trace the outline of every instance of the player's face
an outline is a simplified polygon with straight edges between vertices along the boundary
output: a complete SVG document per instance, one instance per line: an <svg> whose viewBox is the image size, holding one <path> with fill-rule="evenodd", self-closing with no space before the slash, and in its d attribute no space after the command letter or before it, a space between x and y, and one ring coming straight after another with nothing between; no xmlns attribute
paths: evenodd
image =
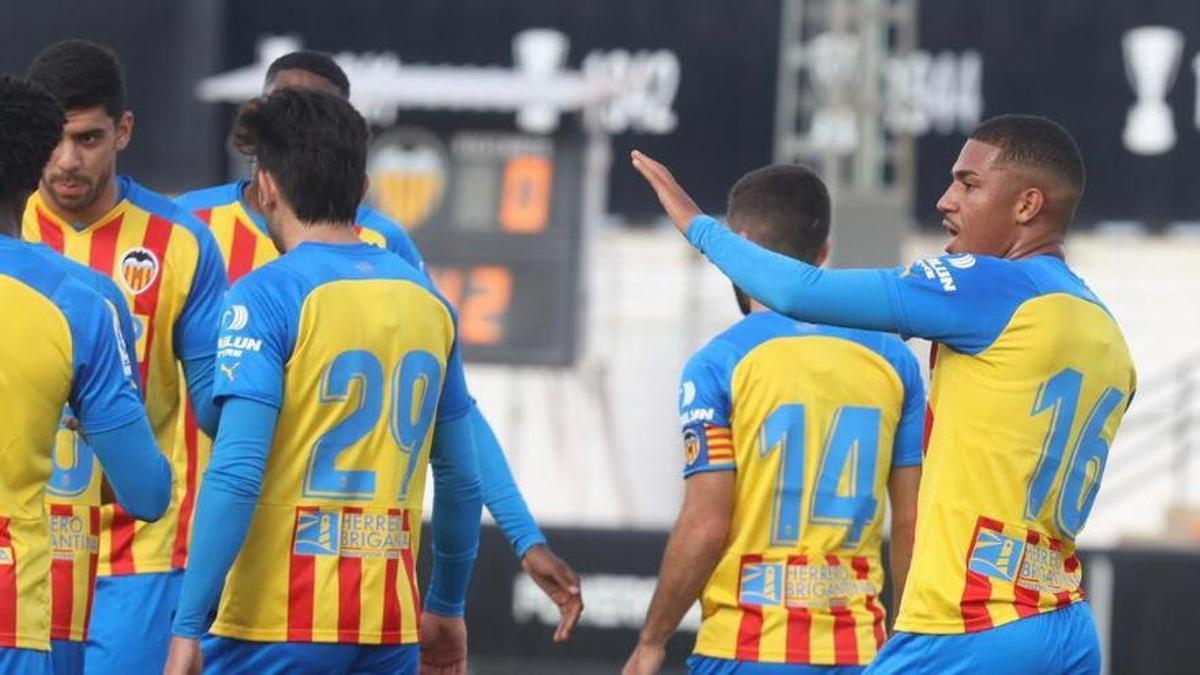
<svg viewBox="0 0 1200 675"><path fill-rule="evenodd" d="M968 140L952 168L952 182L937 203L937 208L944 215L942 224L951 236L944 249L951 254L970 253L1002 257L1010 249L1018 234L1013 208L1016 196L1012 171L1006 167L995 165L1001 150L995 146L975 140Z"/></svg>
<svg viewBox="0 0 1200 675"><path fill-rule="evenodd" d="M265 86L263 93L268 95L280 89L317 90L341 97L341 93L335 84L322 77L302 69L287 69L278 72Z"/></svg>
<svg viewBox="0 0 1200 675"><path fill-rule="evenodd" d="M44 192L59 210L66 213L84 212L94 205L112 181L116 168L116 155L128 145L133 125L132 113L127 112L115 121L101 106L67 111L63 136L43 172L41 183Z"/></svg>

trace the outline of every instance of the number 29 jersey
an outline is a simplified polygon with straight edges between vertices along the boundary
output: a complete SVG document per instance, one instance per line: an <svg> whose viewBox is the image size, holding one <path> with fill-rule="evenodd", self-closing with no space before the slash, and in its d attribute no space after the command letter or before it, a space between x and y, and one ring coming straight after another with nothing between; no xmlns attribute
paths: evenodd
<svg viewBox="0 0 1200 675"><path fill-rule="evenodd" d="M892 467L920 465L925 400L919 369L913 354L895 336L800 323L775 313L752 313L696 353L686 366L680 393L687 477L705 471L736 471L735 505L727 545L702 594L703 619L694 651L699 655L742 661L828 665L868 664L884 641L884 610L877 598L883 585L881 546L885 491Z"/></svg>
<svg viewBox="0 0 1200 675"><path fill-rule="evenodd" d="M452 311L417 270L394 255L368 244L309 243L248 274L232 288L226 301L218 347L214 397L242 397L278 407L280 412L267 462L260 499L246 541L227 578L212 634L247 640L371 644L415 643L420 609L415 572L424 485L434 425L468 413L471 404L465 388Z"/></svg>

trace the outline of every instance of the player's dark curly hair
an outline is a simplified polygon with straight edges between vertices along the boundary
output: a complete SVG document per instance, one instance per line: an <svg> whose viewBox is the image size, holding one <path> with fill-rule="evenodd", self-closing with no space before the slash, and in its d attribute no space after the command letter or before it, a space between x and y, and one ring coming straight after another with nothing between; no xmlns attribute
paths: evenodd
<svg viewBox="0 0 1200 675"><path fill-rule="evenodd" d="M301 70L320 77L334 85L344 98L350 98L350 82L345 72L328 53L305 50L300 50L283 55L272 62L268 68L265 80L267 84L271 83L279 72L287 70Z"/></svg>
<svg viewBox="0 0 1200 675"><path fill-rule="evenodd" d="M70 39L55 43L42 50L27 69L26 78L48 89L65 110L72 111L102 106L108 115L115 120L125 112L125 87L121 64L115 52L109 48L83 39Z"/></svg>
<svg viewBox="0 0 1200 675"><path fill-rule="evenodd" d="M7 77L0 78L0 201L7 203L24 198L35 189L45 166L61 138L65 121L63 111L48 91L38 85Z"/></svg>
<svg viewBox="0 0 1200 675"><path fill-rule="evenodd" d="M365 119L345 100L323 91L282 89L247 102L240 110L233 133L234 146L244 155L254 158L260 168L270 173L300 220L305 222L326 221L352 223L365 188L368 129Z"/></svg>
<svg viewBox="0 0 1200 675"><path fill-rule="evenodd" d="M828 238L830 230L831 200L824 182L813 170L801 165L771 165L747 173L735 183L729 194L727 217L732 226L747 233L753 241L770 250L808 262L813 262L820 248Z"/></svg>
<svg viewBox="0 0 1200 675"><path fill-rule="evenodd" d="M991 118L978 125L970 134L969 138L1001 148L1001 153L997 158L997 162L1042 169L1052 173L1081 195L1084 190L1086 179L1084 161L1075 140L1063 126L1042 116L1009 114Z"/></svg>

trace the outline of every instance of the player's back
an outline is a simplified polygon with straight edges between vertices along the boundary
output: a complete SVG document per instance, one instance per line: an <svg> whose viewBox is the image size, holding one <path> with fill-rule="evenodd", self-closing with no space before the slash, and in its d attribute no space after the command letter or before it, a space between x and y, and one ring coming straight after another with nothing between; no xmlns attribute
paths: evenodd
<svg viewBox="0 0 1200 675"><path fill-rule="evenodd" d="M419 604L414 565L433 424L449 366L456 364L454 316L420 273L398 257L373 246L306 243L242 279L231 292L219 344L216 394L257 398L281 409L259 502L247 541L230 573L213 634L249 640L360 643L415 643ZM253 352L272 353L286 374L279 384L263 383Z"/></svg>
<svg viewBox="0 0 1200 675"><path fill-rule="evenodd" d="M936 297L959 295L962 320L938 345L930 398L932 423L919 500L914 558L897 628L922 633L977 632L1081 601L1081 570L1073 542L1084 525L1100 486L1109 448L1136 385L1131 355L1117 323L1087 286L1059 259L1047 256L1015 261L967 255L924 261L926 269L939 266L955 291L951 295L935 289ZM910 300L908 312L926 312L923 306ZM940 305L930 304L928 311L940 311Z"/></svg>
<svg viewBox="0 0 1200 675"><path fill-rule="evenodd" d="M919 464L919 418L923 402L918 368L910 351L893 336L800 323L774 313L753 313L698 352L685 369L681 403L688 463L685 473L736 468L736 501L727 546L702 595L704 617L695 652L704 656L751 661L852 665L869 662L884 641L884 611L877 599L883 584L881 545L885 490L892 466ZM902 418L910 424L902 432L908 447L893 455Z"/></svg>
<svg viewBox="0 0 1200 675"><path fill-rule="evenodd" d="M86 324L81 317L95 313L104 300L76 280L57 255L42 247L0 236L0 304L12 319L0 322L0 400L5 402L5 422L0 425L0 453L4 458L4 469L0 473L0 646L48 649L49 611L50 532L44 499L46 486L51 474L51 452L62 411L70 396L77 366L88 360L89 338L85 331L95 329L95 321Z"/></svg>

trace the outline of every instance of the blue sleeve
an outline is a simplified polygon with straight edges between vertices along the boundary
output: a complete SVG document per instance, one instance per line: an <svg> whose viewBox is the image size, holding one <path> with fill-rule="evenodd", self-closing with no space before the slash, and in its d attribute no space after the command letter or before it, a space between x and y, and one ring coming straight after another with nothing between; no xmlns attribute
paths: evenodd
<svg viewBox="0 0 1200 675"><path fill-rule="evenodd" d="M728 385L730 369L737 358L731 347L720 341L715 341L693 356L685 366L681 379L679 394L680 423L682 428L685 459L683 474L685 478L695 474L710 471L734 471L736 467L732 445L730 416L731 408Z"/></svg>
<svg viewBox="0 0 1200 675"><path fill-rule="evenodd" d="M384 237L387 250L399 256L421 272L425 274L425 263L419 251L411 237L403 227L375 209L363 205L358 208L357 218L359 225L375 231Z"/></svg>
<svg viewBox="0 0 1200 675"><path fill-rule="evenodd" d="M89 432L89 442L116 494L117 501L135 518L146 521L154 521L163 515L170 503L172 488L172 476L169 462L157 446L148 421L144 414L125 425L105 431Z"/></svg>
<svg viewBox="0 0 1200 675"><path fill-rule="evenodd" d="M474 404L467 390L460 345L456 337L450 353L446 367L446 375L440 395L437 416L438 422L445 422L464 416L470 411Z"/></svg>
<svg viewBox="0 0 1200 675"><path fill-rule="evenodd" d="M431 526L433 563L425 605L426 610L442 616L456 617L464 614L466 594L478 548L481 507L480 484L470 416L460 416L450 421L439 422L434 432L431 464L434 474L435 488Z"/></svg>
<svg viewBox="0 0 1200 675"><path fill-rule="evenodd" d="M891 271L879 269L845 270L824 270L799 260L770 251L734 233L711 216L699 215L689 225L688 240L746 293L776 311L802 321L886 332L899 332L900 324L892 305L886 280Z"/></svg>
<svg viewBox="0 0 1200 675"><path fill-rule="evenodd" d="M1033 279L1022 270L1018 262L996 258L964 254L924 259L895 270L886 277L888 289L899 320L899 333L905 336L916 336L942 343L962 353L976 354L987 348L1003 330L1021 303L1039 293Z"/></svg>
<svg viewBox="0 0 1200 675"><path fill-rule="evenodd" d="M218 405L222 398L235 396L256 401L278 408L282 405L284 366L294 346L296 326L293 314L283 302L279 283L274 283L268 269L262 269L239 281L228 293L223 307L212 395Z"/></svg>
<svg viewBox="0 0 1200 675"><path fill-rule="evenodd" d="M915 357L907 347L897 341L894 346L895 354L889 359L896 368L905 392L901 414L897 427L893 444L892 464L897 467L918 466L922 464L926 402L925 389L919 366Z"/></svg>
<svg viewBox="0 0 1200 675"><path fill-rule="evenodd" d="M215 367L215 359L210 356L186 360L182 363L189 397L196 419L197 424L203 432L211 438L216 434L218 418L218 409L213 400L213 379Z"/></svg>
<svg viewBox="0 0 1200 675"><path fill-rule="evenodd" d="M93 435L121 427L145 416L143 404L138 394L132 360L117 312L110 303L82 286L77 286L70 307L68 319L72 334L74 374L69 404L86 432Z"/></svg>
<svg viewBox="0 0 1200 675"><path fill-rule="evenodd" d="M195 516L193 541L172 630L175 635L197 639L206 633L217 607L225 579L247 536L260 492L278 412L275 408L256 401L232 397L224 404L210 464L203 479Z"/></svg>
<svg viewBox="0 0 1200 675"><path fill-rule="evenodd" d="M476 405L471 412L471 420L476 453L478 460L483 502L513 547L518 557L522 558L531 546L547 543L514 480L502 449L491 427Z"/></svg>
<svg viewBox="0 0 1200 675"><path fill-rule="evenodd" d="M209 230L197 221L195 227L191 229L196 238L199 252L196 269L188 297L180 316L176 320L174 349L178 359L182 361L212 355L218 329L221 303L227 287L225 272L215 238Z"/></svg>
<svg viewBox="0 0 1200 675"><path fill-rule="evenodd" d="M95 277L100 285L98 289L109 302L113 311L117 313L127 354L129 356L134 381L140 383L136 357L137 351L136 347L137 335L133 317L124 296L111 278L97 273Z"/></svg>

